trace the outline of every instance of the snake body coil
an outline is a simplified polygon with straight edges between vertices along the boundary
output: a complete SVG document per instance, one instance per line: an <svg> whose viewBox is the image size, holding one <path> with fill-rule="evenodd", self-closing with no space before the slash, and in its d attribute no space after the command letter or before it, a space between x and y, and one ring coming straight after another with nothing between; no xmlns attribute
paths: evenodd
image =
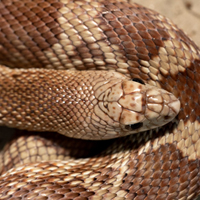
<svg viewBox="0 0 200 200"><path fill-rule="evenodd" d="M139 121L145 129L158 127L161 121L162 127L147 131L108 141L85 141L68 138L50 133L30 133L22 132L5 147L1 154L0 199L72 199L76 200L85 199L132 199L136 200L165 199L193 199L199 195L199 187L200 127L199 123L200 107L200 63L199 48L179 29L169 20L156 12L133 3L111 0L111 2L90 0L84 1L54 0L1 0L0 5L0 78L0 123L8 126L34 130L47 131L51 130L72 136L76 134L78 138L93 139L94 133L100 133L96 139L100 139L107 134L109 138L117 133L117 137L124 131L126 136L134 129L138 131L142 127L132 126ZM60 83L73 82L68 95L76 97L65 107L65 87ZM131 79L143 81L133 85ZM63 103L61 107L54 106L59 102ZM50 106L55 113L47 112ZM79 72L79 70L92 70L88 72ZM180 105L180 111L177 117L172 120L179 110ZM144 106L144 100L148 102L148 106ZM80 136L82 132L89 135ZM131 100L137 104L129 104ZM155 86L162 89L154 90ZM136 88L137 93L130 88ZM67 126L70 130L62 129ZM91 109L94 113L88 114ZM153 98L157 104L152 103ZM162 125L170 121L167 125ZM90 75L81 75L85 73ZM70 132L73 127L74 131Z"/></svg>

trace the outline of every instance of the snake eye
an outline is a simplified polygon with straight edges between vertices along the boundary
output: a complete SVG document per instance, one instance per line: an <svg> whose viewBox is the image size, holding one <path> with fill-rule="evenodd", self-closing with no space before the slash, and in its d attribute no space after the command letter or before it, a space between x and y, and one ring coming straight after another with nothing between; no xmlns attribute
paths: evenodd
<svg viewBox="0 0 200 200"><path fill-rule="evenodd" d="M126 129L130 130L134 130L142 127L143 125L142 121L141 123L140 121L139 123L128 125L125 126Z"/></svg>
<svg viewBox="0 0 200 200"><path fill-rule="evenodd" d="M138 78L134 78L131 80L144 85L146 84L143 82L144 81Z"/></svg>

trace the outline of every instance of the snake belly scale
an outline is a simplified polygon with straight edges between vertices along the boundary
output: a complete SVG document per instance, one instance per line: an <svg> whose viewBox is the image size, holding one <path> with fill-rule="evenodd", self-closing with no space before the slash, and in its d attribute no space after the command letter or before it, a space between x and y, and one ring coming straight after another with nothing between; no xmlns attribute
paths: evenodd
<svg viewBox="0 0 200 200"><path fill-rule="evenodd" d="M0 167L2 174L0 181L0 199L72 199L76 200L85 199L132 199L136 200L165 199L193 199L198 196L200 183L199 179L200 135L199 126L200 102L199 96L200 64L199 48L175 25L168 19L156 12L139 5L130 2L112 0L108 2L91 0L82 1L56 0L1 0L0 5L0 50L1 78L5 74L14 73L13 78L20 76L16 72L27 70L31 73L41 69L52 81L59 81L44 70L65 70L71 73L81 70L91 70L91 73L100 73L93 70L103 70L100 74L107 73L104 71L109 70L111 74L117 74L127 80L141 80L146 84L167 90L167 95L172 93L180 102L180 111L177 117L169 123L158 128L120 138L107 141L86 141L68 138L49 133L22 132L7 145L1 153L1 162ZM7 124L2 118L2 114L6 114L16 105L17 100L13 98L12 95L4 99L2 106L7 106L7 110L1 113L1 123ZM28 75L24 73L20 80L24 81ZM23 122L23 114L16 117ZM8 125L13 126L13 121L8 120ZM39 103L44 104L44 98ZM27 78L27 85L31 80ZM43 93L47 92L40 88ZM11 117L16 115L12 112Z"/></svg>

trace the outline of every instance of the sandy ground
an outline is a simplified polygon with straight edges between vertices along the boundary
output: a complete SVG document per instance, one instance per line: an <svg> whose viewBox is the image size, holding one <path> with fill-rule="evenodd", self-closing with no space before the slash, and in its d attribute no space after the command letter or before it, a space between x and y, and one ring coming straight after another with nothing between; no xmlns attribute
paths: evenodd
<svg viewBox="0 0 200 200"><path fill-rule="evenodd" d="M137 3L145 6L157 11L170 19L182 29L186 33L187 33L190 38L195 41L195 42L200 48L200 39L199 35L200 35L198 31L200 31L200 0L132 0ZM0 148L1 150L3 144L5 143L6 139L10 137L10 132L12 132L12 130L7 128L1 127L0 128L0 132L5 134L0 134ZM200 197L197 199L200 200Z"/></svg>

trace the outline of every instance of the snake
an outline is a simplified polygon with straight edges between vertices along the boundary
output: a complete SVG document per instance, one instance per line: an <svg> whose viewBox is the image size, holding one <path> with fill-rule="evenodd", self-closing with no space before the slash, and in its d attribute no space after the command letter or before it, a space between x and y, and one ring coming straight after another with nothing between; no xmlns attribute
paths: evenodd
<svg viewBox="0 0 200 200"><path fill-rule="evenodd" d="M95 199L111 199L115 200L130 199L138 200L163 199L194 199L199 195L200 187L199 175L200 139L199 121L200 107L199 93L200 81L200 51L193 41L169 19L152 10L125 0L73 0L1 0L0 6L0 125L20 129L12 140L6 144L0 155L0 199L72 199L76 200Z"/></svg>

